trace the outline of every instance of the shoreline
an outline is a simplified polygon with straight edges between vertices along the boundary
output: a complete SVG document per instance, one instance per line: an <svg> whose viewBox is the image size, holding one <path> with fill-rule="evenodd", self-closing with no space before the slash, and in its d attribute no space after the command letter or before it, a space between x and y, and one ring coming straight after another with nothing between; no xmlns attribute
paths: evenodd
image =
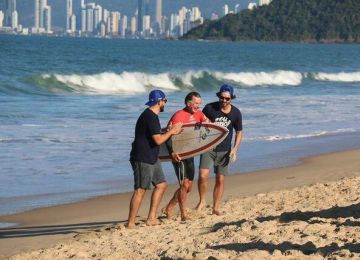
<svg viewBox="0 0 360 260"><path fill-rule="evenodd" d="M2 255L6 257L22 252L51 246L60 241L64 241L79 233L125 223L128 212L128 205L132 193L123 193L97 197L83 201L37 209L10 215L0 216L0 223L19 223L18 225L6 228L0 228L0 260ZM360 166L358 159L360 155L359 149L307 157L300 160L298 164L287 167L226 176L224 202L232 199L280 190L286 190L301 186L339 180L344 177L351 177L359 174ZM188 198L188 207L193 209L198 199L196 182ZM151 192L147 192L139 212L142 218L146 216ZM168 201L178 185L169 185L160 207L164 206ZM211 203L211 192L207 193L207 202ZM209 183L210 191L213 186L213 177Z"/></svg>

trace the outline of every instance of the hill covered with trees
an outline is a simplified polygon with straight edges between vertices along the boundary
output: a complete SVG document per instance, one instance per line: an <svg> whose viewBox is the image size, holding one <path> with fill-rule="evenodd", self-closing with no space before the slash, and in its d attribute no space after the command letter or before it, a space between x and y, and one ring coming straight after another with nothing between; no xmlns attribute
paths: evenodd
<svg viewBox="0 0 360 260"><path fill-rule="evenodd" d="M237 41L275 41L298 42L331 42L360 43L360 0L273 0L269 5L257 7L252 10L244 10L237 14L230 14L216 21L210 21L206 20L203 25L193 29L182 38L188 39L226 40Z"/></svg>

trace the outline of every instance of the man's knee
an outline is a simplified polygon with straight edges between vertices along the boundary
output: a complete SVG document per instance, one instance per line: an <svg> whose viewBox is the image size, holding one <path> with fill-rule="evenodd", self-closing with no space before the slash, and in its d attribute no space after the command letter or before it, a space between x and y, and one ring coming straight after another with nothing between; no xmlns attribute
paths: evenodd
<svg viewBox="0 0 360 260"><path fill-rule="evenodd" d="M199 180L200 180L202 181L207 179L209 174L209 170L207 169L200 169L199 172Z"/></svg>
<svg viewBox="0 0 360 260"><path fill-rule="evenodd" d="M145 194L146 190L147 189L139 188L135 190L134 193L136 195L143 196Z"/></svg>
<svg viewBox="0 0 360 260"><path fill-rule="evenodd" d="M216 175L216 184L224 184L225 176L219 173Z"/></svg>
<svg viewBox="0 0 360 260"><path fill-rule="evenodd" d="M185 179L182 185L182 190L186 191L188 193L191 189L192 185L192 181L191 183L188 179Z"/></svg>
<svg viewBox="0 0 360 260"><path fill-rule="evenodd" d="M158 189L165 190L167 187L167 183L166 182L162 182L154 186Z"/></svg>

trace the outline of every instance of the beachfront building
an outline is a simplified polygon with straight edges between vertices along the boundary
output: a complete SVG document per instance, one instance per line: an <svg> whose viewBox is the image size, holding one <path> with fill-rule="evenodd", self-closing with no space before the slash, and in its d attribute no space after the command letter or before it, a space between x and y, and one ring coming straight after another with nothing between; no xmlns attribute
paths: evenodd
<svg viewBox="0 0 360 260"><path fill-rule="evenodd" d="M15 9L11 15L11 27L13 30L18 29L18 13Z"/></svg>
<svg viewBox="0 0 360 260"><path fill-rule="evenodd" d="M111 12L110 15L110 25L111 23L110 30L110 34L114 36L119 34L119 21L121 16L120 12Z"/></svg>
<svg viewBox="0 0 360 260"><path fill-rule="evenodd" d="M259 0L259 6L266 5L270 4L271 2L271 0Z"/></svg>
<svg viewBox="0 0 360 260"><path fill-rule="evenodd" d="M248 5L248 9L251 10L255 8L256 6L257 8L257 4L253 2L250 2Z"/></svg>
<svg viewBox="0 0 360 260"><path fill-rule="evenodd" d="M134 17L131 17L130 24L130 33L132 36L135 35L137 28L137 22L136 24L137 19L136 16L132 16Z"/></svg>
<svg viewBox="0 0 360 260"><path fill-rule="evenodd" d="M47 4L47 0L35 0L34 3L34 26L35 27L31 28L31 33L35 34L40 33L52 33L51 26L52 28L51 21L51 8L52 7Z"/></svg>
<svg viewBox="0 0 360 260"><path fill-rule="evenodd" d="M162 0L156 0L156 6L155 23L155 30L158 35L162 34L164 28L162 24Z"/></svg>
<svg viewBox="0 0 360 260"><path fill-rule="evenodd" d="M128 19L126 15L124 15L121 17L120 24L120 36L124 38L125 38L127 31L127 27Z"/></svg>
<svg viewBox="0 0 360 260"><path fill-rule="evenodd" d="M227 4L225 4L222 9L223 11L222 15L225 16L229 13L229 8Z"/></svg>
<svg viewBox="0 0 360 260"><path fill-rule="evenodd" d="M73 1L71 0L66 0L66 31L70 32L71 24L71 17L73 13Z"/></svg>
<svg viewBox="0 0 360 260"><path fill-rule="evenodd" d="M4 15L3 11L0 10L0 28L2 28L4 24L3 23L4 19Z"/></svg>
<svg viewBox="0 0 360 260"><path fill-rule="evenodd" d="M45 6L44 11L44 28L46 33L52 33L51 16L51 7L49 6Z"/></svg>
<svg viewBox="0 0 360 260"><path fill-rule="evenodd" d="M241 9L241 8L240 4L236 4L234 10L235 13L240 13Z"/></svg>
<svg viewBox="0 0 360 260"><path fill-rule="evenodd" d="M15 15L14 13L16 10L16 0L5 0L5 10L4 21L4 25L8 27L13 27L13 16L18 14L16 13Z"/></svg>

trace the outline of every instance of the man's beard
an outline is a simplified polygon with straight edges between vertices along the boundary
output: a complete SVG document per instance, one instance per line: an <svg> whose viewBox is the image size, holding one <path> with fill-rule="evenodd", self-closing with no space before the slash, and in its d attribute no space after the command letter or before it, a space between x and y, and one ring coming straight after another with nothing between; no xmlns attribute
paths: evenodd
<svg viewBox="0 0 360 260"><path fill-rule="evenodd" d="M160 112L164 112L164 106L161 106L160 108Z"/></svg>

